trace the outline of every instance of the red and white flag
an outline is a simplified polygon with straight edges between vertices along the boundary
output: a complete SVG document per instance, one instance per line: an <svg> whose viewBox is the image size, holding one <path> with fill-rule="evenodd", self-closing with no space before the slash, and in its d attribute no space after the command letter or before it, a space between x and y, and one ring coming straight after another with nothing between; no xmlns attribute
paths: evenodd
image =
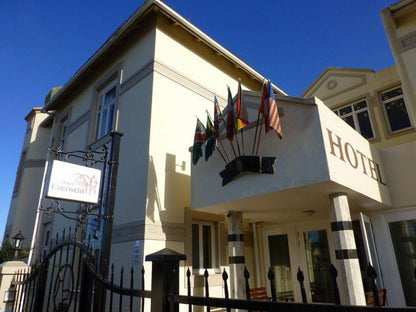
<svg viewBox="0 0 416 312"><path fill-rule="evenodd" d="M262 96L259 110L263 114L265 121L265 131L266 133L273 129L275 130L280 139L282 139L282 133L279 115L276 101L271 84L270 79L268 82L264 82L262 88Z"/></svg>

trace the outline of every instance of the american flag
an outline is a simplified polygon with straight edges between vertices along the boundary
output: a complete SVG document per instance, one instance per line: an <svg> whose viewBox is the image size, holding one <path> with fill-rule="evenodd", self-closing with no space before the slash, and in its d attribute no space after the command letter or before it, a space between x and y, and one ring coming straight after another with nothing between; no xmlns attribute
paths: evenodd
<svg viewBox="0 0 416 312"><path fill-rule="evenodd" d="M274 129L281 140L282 138L282 133L280 120L276 101L271 84L270 79L268 82L268 116L266 126L266 133L272 129Z"/></svg>

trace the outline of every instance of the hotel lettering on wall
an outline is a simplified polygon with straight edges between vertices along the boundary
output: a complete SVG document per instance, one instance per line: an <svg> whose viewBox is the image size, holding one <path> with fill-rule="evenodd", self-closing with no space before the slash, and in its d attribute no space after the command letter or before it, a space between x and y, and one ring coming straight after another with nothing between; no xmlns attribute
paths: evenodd
<svg viewBox="0 0 416 312"><path fill-rule="evenodd" d="M353 169L360 170L364 174L370 177L378 182L383 185L386 185L384 178L382 176L380 169L380 165L376 162L368 155L366 155L357 149L350 143L341 139L338 135L334 134L331 130L327 129L330 146L330 154L336 157L350 165Z"/></svg>
<svg viewBox="0 0 416 312"><path fill-rule="evenodd" d="M97 169L56 160L53 161L53 162L47 190L46 197L88 203L98 203L99 192L101 176L101 170Z"/></svg>

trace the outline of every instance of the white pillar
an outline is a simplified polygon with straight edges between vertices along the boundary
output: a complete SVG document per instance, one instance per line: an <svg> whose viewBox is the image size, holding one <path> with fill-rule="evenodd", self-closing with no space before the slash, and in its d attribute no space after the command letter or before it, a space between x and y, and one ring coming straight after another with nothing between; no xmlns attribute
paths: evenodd
<svg viewBox="0 0 416 312"><path fill-rule="evenodd" d="M229 257L229 264L230 276L229 280L230 290L230 298L239 299L246 299L245 287L244 272L245 265L244 248L243 225L242 212L236 212L232 211L228 213L228 235Z"/></svg>
<svg viewBox="0 0 416 312"><path fill-rule="evenodd" d="M340 289L344 294L342 304L349 305L366 305L361 273L357 253L350 213L347 196L345 193L336 193L330 195L330 211L331 227L334 240L336 257L338 264L339 272L337 281Z"/></svg>

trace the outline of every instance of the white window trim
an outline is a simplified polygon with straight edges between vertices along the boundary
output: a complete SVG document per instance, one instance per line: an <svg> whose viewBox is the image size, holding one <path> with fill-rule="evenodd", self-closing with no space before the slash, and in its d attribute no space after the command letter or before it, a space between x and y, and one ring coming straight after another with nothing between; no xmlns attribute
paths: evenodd
<svg viewBox="0 0 416 312"><path fill-rule="evenodd" d="M70 113L66 114L61 118L59 122L59 130L58 137L59 141L57 143L60 149L63 150L65 149L65 144L68 137L69 131L69 114Z"/></svg>
<svg viewBox="0 0 416 312"><path fill-rule="evenodd" d="M116 93L114 101L115 103L113 115L113 124L112 129L117 130L118 128L118 118L119 114L118 109L118 105L120 93L120 86L122 82L123 73L122 68L122 63L119 63L96 83L94 87L91 115L89 129L89 145L99 140L102 136L97 136L97 120L99 112L99 101L100 95L107 91L111 90L111 88L116 87Z"/></svg>
<svg viewBox="0 0 416 312"><path fill-rule="evenodd" d="M26 149L22 151L20 158L17 172L16 177L15 183L13 189L13 197L15 197L18 195L21 185L23 177L24 166L26 159L28 150Z"/></svg>
<svg viewBox="0 0 416 312"><path fill-rule="evenodd" d="M108 131L116 129L116 123L118 95L118 88L116 83L112 82L106 86L106 87L99 91L97 105L97 112L95 118L95 128L94 135L95 141L106 135ZM111 118L112 118L112 123L109 130L102 134L101 133L103 127L107 127L107 119L104 126L102 120L103 113L101 113L105 112L109 113L110 109L110 106L113 106L113 110ZM111 102L104 104L105 99L107 94L109 94L115 88L115 94L114 98ZM106 116L109 118L109 115Z"/></svg>
<svg viewBox="0 0 416 312"><path fill-rule="evenodd" d="M407 106L403 92L403 87L400 85L398 86L397 86L380 91L378 95L379 96L379 100L382 107L383 115L387 129L389 135L394 135L408 130L414 128L414 126L411 118L410 117L409 113L407 113L410 122L410 126L405 128L399 129L401 130L392 131L389 118L387 113L385 104L392 102L401 98L406 106L407 110ZM383 100L381 95L388 92L399 88L400 88L402 89L402 94L394 97L387 100Z"/></svg>
<svg viewBox="0 0 416 312"><path fill-rule="evenodd" d="M362 112L367 111L369 118L371 128L373 133L373 137L369 138L366 139L369 140L373 140L377 138L372 116L369 105L369 101L365 98L353 102L349 104L341 106L333 110L335 114L336 114L342 119L343 117L352 116L353 118L355 129L358 132L362 135L358 119L357 114ZM358 110L354 110L354 105L361 102L365 102L364 101L366 102L367 106L364 108ZM346 114L342 116L340 114L340 110L347 107L351 107L351 113Z"/></svg>
<svg viewBox="0 0 416 312"><path fill-rule="evenodd" d="M219 248L219 223L214 221L209 221L192 219L192 225L199 225L199 243L201 247L203 238L202 235L202 226L211 226L211 255L212 267L207 269L208 273L211 274L218 273L222 273L219 264L219 255L220 257ZM192 271L194 275L203 275L206 269L201 267L202 268L193 268L193 262L192 265ZM203 248L199 248L199 253L200 267L203 260Z"/></svg>

